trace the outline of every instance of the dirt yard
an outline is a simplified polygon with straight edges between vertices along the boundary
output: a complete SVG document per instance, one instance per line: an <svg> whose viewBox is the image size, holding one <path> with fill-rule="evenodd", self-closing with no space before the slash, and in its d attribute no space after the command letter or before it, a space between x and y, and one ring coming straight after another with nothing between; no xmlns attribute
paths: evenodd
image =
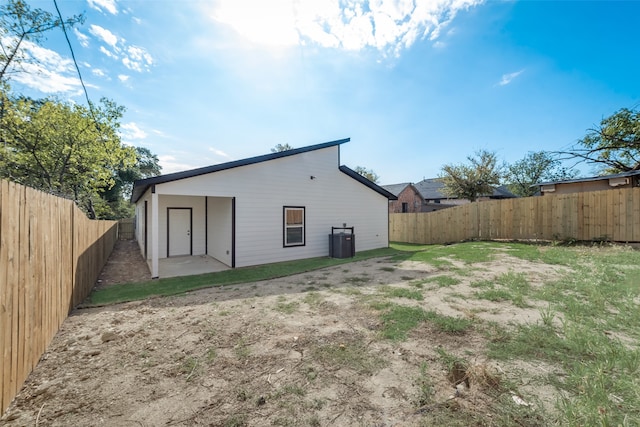
<svg viewBox="0 0 640 427"><path fill-rule="evenodd" d="M494 394L492 381L500 377L517 381L519 395L505 397L552 406L553 392L542 387L533 388L527 380L542 373L549 374L546 367L488 363L485 358L486 331L474 328L466 333L447 333L424 321L411 331L407 340L393 341L379 336L385 325L375 304L392 303L434 311L442 315L503 323L539 321L541 307L517 308L508 302L499 303L468 297L474 292L471 283L510 271L525 273L533 287L566 272L560 267L531 263L501 254L495 262L473 265L472 274L455 275L460 283L440 287L433 279L449 272L426 264L411 262L396 263L386 258L368 260L269 281L201 290L184 295L76 311L68 318L0 423L11 426L222 426L426 426L430 410L442 406L475 414L477 426L490 424L490 409L501 396ZM442 351L473 361L460 378L453 377L442 363ZM424 299L402 298L394 289L419 291ZM113 279L103 276L101 286Z"/></svg>

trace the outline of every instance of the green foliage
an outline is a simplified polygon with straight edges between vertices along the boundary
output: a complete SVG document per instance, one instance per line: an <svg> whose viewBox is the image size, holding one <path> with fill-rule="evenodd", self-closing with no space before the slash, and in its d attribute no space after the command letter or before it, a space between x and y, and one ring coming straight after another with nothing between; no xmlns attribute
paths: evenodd
<svg viewBox="0 0 640 427"><path fill-rule="evenodd" d="M602 167L605 174L622 172L640 169L640 111L622 108L610 116L601 120L600 124L596 127L588 130L586 136L578 142L577 146L568 151L561 153Z"/></svg>
<svg viewBox="0 0 640 427"><path fill-rule="evenodd" d="M274 148L271 149L272 154L273 153L281 152L291 150L295 147L293 147L287 143L283 144L278 143Z"/></svg>
<svg viewBox="0 0 640 427"><path fill-rule="evenodd" d="M4 4L0 5L0 84L5 83L11 75L20 72L25 72L26 64L36 65L38 61L25 50L27 43L39 44L44 38L45 33L56 28L61 27L63 23L67 27L71 27L77 23L82 23L85 18L81 15L73 16L62 21L58 18L54 17L51 13L38 8L33 9L25 0L9 0Z"/></svg>
<svg viewBox="0 0 640 427"><path fill-rule="evenodd" d="M505 173L505 178L508 183L508 188L512 193L522 197L534 196L539 189L533 185L535 184L547 181L557 181L571 179L577 177L577 170L564 168L559 160L555 158L548 152L540 151L538 152L530 152L522 159L508 166Z"/></svg>
<svg viewBox="0 0 640 427"><path fill-rule="evenodd" d="M356 166L354 170L354 171L367 179L372 182L377 183L378 183L379 179L379 177L372 169L368 169L362 166Z"/></svg>
<svg viewBox="0 0 640 427"><path fill-rule="evenodd" d="M118 132L119 124L124 108L106 99L102 99L100 105L95 105L90 109L81 105L52 99L34 100L22 97L10 98L3 93L4 114L0 118L0 138L4 143L0 149L0 176L53 194L72 199L93 218L98 218L104 207L100 202L100 192L113 186L115 173L120 168L132 167L136 160L134 148L122 146Z"/></svg>
<svg viewBox="0 0 640 427"><path fill-rule="evenodd" d="M475 201L480 196L493 194L494 187L500 185L501 173L501 168L498 164L497 158L494 152L483 150L478 150L474 156L467 157L469 164L461 164L457 165L449 164L443 166L441 179L444 184L444 192L448 195L453 197Z"/></svg>

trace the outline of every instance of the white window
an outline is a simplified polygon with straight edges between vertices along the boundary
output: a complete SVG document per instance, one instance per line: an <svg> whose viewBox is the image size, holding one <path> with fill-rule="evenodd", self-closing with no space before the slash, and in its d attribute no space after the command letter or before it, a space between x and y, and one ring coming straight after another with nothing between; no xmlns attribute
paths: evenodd
<svg viewBox="0 0 640 427"><path fill-rule="evenodd" d="M284 206L284 227L283 244L285 247L296 246L305 246L305 207L290 207Z"/></svg>

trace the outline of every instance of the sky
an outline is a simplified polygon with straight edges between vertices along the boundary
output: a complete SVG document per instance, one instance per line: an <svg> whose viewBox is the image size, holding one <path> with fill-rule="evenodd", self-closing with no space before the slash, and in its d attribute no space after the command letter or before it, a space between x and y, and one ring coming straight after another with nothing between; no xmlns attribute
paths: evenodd
<svg viewBox="0 0 640 427"><path fill-rule="evenodd" d="M637 41L640 1L351 0L57 0L62 16L84 13L85 22L67 31L89 98L96 103L104 96L127 108L120 125L123 143L147 148L158 156L165 174L269 153L276 144L288 144L296 148L351 137L351 141L341 146L341 163L353 168L361 166L376 172L382 185L440 177L444 164L461 164L479 150L493 151L502 162L513 163L533 151L559 151L571 147L602 119L622 108L637 108L640 104L640 46ZM64 33L56 29L39 46L26 45L28 53L40 59L40 68L12 76L12 90L37 98L52 96L78 103L87 103ZM31 6L55 12L53 0L30 0ZM596 175L595 169L581 165L581 176Z"/></svg>

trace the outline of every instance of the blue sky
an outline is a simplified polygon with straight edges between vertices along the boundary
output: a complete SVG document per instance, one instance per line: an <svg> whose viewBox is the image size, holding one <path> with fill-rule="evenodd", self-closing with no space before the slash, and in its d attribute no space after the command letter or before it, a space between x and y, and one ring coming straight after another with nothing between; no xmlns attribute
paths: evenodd
<svg viewBox="0 0 640 427"><path fill-rule="evenodd" d="M523 158L530 151L567 149L603 118L623 107L637 108L640 101L640 54L637 36L640 2L632 1L334 0L182 0L57 0L63 16L84 12L86 21L68 34L91 100L107 97L128 108L122 121L122 141L147 148L159 156L165 173L266 154L278 143L299 147L348 137L352 140L341 148L341 162L351 167L362 166L375 170L382 184L413 182L440 175L443 164L462 163L479 148L493 151L508 164ZM84 103L84 96L62 31L49 34L41 49L29 49L45 68L39 73L15 75L11 83L14 89L34 97L53 96ZM30 5L53 11L53 1L35 0ZM595 171L582 166L583 176Z"/></svg>

